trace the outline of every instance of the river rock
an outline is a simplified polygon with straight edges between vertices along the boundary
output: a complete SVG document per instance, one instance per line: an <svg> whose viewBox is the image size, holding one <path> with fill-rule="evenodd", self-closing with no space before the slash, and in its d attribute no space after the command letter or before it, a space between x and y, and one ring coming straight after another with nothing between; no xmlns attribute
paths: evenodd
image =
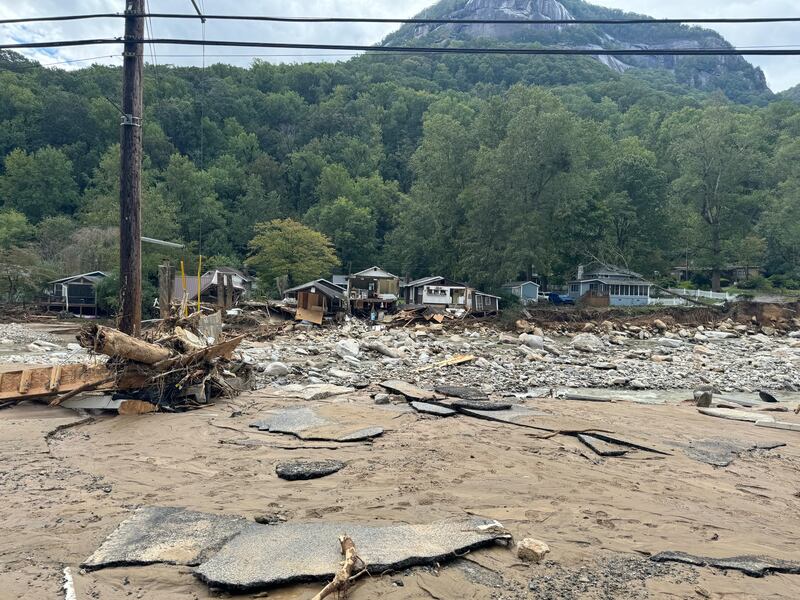
<svg viewBox="0 0 800 600"><path fill-rule="evenodd" d="M520 559L530 562L538 563L551 551L548 545L542 541L531 538L525 538L517 544L517 554Z"/></svg>
<svg viewBox="0 0 800 600"><path fill-rule="evenodd" d="M598 352L604 350L604 345L601 339L595 335L590 333L581 333L574 337L571 344L572 348L583 352L592 353Z"/></svg>
<svg viewBox="0 0 800 600"><path fill-rule="evenodd" d="M291 481L315 479L327 476L337 472L346 466L344 462L333 460L322 460L318 461L295 461L280 463L276 467L276 472L279 477L285 480Z"/></svg>
<svg viewBox="0 0 800 600"><path fill-rule="evenodd" d="M352 339L345 339L337 342L335 346L335 353L342 358L356 358L360 352L360 348L358 342Z"/></svg>
<svg viewBox="0 0 800 600"><path fill-rule="evenodd" d="M286 364L279 362L274 362L267 365L263 371L265 375L274 377L278 377L287 375L291 372L289 368Z"/></svg>

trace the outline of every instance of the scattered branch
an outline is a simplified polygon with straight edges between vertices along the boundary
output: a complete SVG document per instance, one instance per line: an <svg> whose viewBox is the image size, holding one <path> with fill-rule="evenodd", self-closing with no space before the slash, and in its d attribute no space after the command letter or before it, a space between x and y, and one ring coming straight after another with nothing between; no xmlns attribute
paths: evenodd
<svg viewBox="0 0 800 600"><path fill-rule="evenodd" d="M366 570L366 566L357 554L353 540L348 535L341 535L339 539L344 560L341 564L339 570L332 581L325 586L312 600L321 600L326 597L335 592L340 592L346 595L347 589L350 582L353 577L352 573L356 565L361 565L362 571Z"/></svg>

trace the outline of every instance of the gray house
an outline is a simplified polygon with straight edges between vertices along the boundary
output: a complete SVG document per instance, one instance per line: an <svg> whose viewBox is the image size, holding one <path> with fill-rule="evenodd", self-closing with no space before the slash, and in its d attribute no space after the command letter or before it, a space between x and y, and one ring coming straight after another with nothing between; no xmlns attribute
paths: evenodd
<svg viewBox="0 0 800 600"><path fill-rule="evenodd" d="M584 304L592 306L648 306L650 299L650 294L653 284L647 281L639 274L623 268L607 265L599 265L586 268L579 266L576 279L569 283L569 293L577 300Z"/></svg>
<svg viewBox="0 0 800 600"><path fill-rule="evenodd" d="M540 289L540 285L533 281L520 281L516 282L510 282L502 286L502 290L511 294L520 299L521 303L526 304L534 303L538 302L538 297Z"/></svg>
<svg viewBox="0 0 800 600"><path fill-rule="evenodd" d="M106 278L107 274L101 271L95 271L62 278L49 282L42 305L46 310L67 311L83 314L97 315L97 306L96 287L99 282Z"/></svg>

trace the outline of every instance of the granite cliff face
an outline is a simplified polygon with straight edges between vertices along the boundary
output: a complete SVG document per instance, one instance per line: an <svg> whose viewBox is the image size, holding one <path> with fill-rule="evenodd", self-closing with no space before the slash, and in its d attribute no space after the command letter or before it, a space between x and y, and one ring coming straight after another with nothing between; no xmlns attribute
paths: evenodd
<svg viewBox="0 0 800 600"><path fill-rule="evenodd" d="M634 25L585 25L443 24L404 26L384 42L389 45L407 45L424 43L445 44L452 41L493 40L505 44L524 44L537 43L549 47L574 47L591 49L706 48L730 47L729 43L719 34L711 30L677 25L638 24ZM632 68L658 69L671 71L679 82L703 90L724 89L727 85L742 88L754 93L769 93L763 72L739 56L699 57L649 56L597 56L596 59L615 71L624 72ZM551 20L648 18L590 4L581 0L443 0L418 16L432 18L473 19L520 19Z"/></svg>

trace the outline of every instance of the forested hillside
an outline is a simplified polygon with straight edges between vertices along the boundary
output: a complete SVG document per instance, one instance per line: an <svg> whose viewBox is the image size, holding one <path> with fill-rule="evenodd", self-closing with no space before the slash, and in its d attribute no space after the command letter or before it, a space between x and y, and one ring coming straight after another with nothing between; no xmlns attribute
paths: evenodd
<svg viewBox="0 0 800 600"><path fill-rule="evenodd" d="M288 217L324 234L332 241L344 272L378 263L401 275L441 274L491 288L534 270L558 282L579 263L596 258L627 265L649 275L689 260L696 265L765 264L772 275L800 277L800 174L796 168L800 147L800 105L778 100L764 106L734 103L719 92L709 93L678 83L674 73L654 70L619 73L588 57L372 56L331 64L274 65L257 61L248 69L222 65L199 68L146 67L144 137L145 150L144 235L188 243L187 258L202 253L208 264L243 265L257 224ZM0 292L20 299L35 293L47 276L116 268L120 69L98 65L70 72L42 67L8 52L0 57ZM153 279L159 252L145 246L147 275Z"/></svg>

